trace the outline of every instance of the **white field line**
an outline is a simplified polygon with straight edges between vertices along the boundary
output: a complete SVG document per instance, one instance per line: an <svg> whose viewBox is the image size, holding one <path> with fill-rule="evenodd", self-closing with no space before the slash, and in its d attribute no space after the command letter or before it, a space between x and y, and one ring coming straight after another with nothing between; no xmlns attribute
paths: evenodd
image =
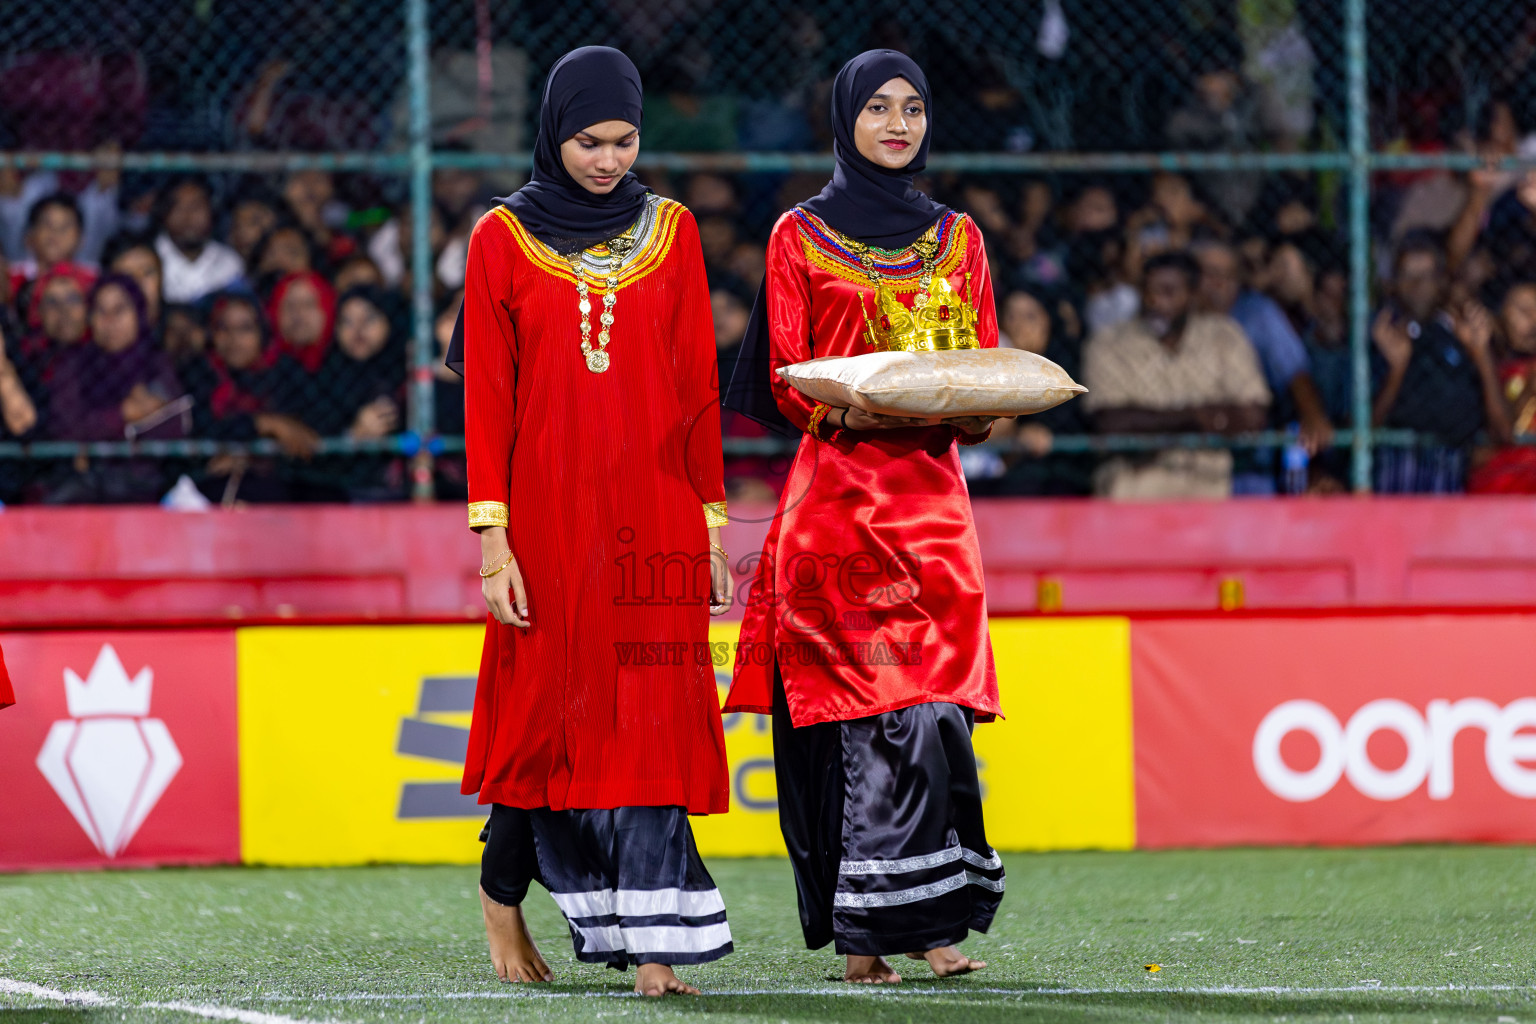
<svg viewBox="0 0 1536 1024"><path fill-rule="evenodd" d="M1066 987L1032 989L1018 988L972 987L962 982L953 986L853 985L807 987L707 989L702 996L758 996L797 995L871 997L1000 995L1023 999L1046 996L1102 996L1134 994L1307 996L1359 993L1410 994L1442 994L1524 992L1536 993L1536 985L1518 984L1420 986L1366 985L1326 987L1280 986L1241 986L1110 988ZM637 997L632 991L549 991L530 985L504 991L390 994L386 993L360 993L308 996L282 995L254 995L249 998L269 1002L406 1002L440 1000L535 1000Z"/></svg>
<svg viewBox="0 0 1536 1024"><path fill-rule="evenodd" d="M0 995L18 995L47 1001L92 1006L104 1006L115 1005L115 1001L92 991L66 992L12 979L0 978Z"/></svg>
<svg viewBox="0 0 1536 1024"><path fill-rule="evenodd" d="M0 996L10 995L56 1003L85 1006L151 1010L184 1013L210 1020L239 1022L237 1024L322 1024L288 1016L217 1005L182 1002L153 1002L135 1003L110 997L91 991L68 992L8 978L0 978Z"/></svg>

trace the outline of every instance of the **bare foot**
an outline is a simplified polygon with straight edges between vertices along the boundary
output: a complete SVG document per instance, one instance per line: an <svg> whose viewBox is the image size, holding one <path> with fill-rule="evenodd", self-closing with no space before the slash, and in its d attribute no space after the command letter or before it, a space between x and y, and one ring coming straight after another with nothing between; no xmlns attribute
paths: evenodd
<svg viewBox="0 0 1536 1024"><path fill-rule="evenodd" d="M920 953L907 953L908 958L915 960L926 960L936 976L941 978L969 973L987 967L985 962L972 959L964 955L955 946L946 946Z"/></svg>
<svg viewBox="0 0 1536 1024"><path fill-rule="evenodd" d="M883 958L876 956L848 956L845 974L845 981L869 984L892 983L900 983L901 977Z"/></svg>
<svg viewBox="0 0 1536 1024"><path fill-rule="evenodd" d="M649 963L638 966L635 988L636 993L646 996L658 997L671 993L693 995L700 995L700 990L681 981L670 966L662 964Z"/></svg>
<svg viewBox="0 0 1536 1024"><path fill-rule="evenodd" d="M495 902L481 888L480 895L492 962L498 978L506 982L548 982L553 980L552 973L542 958L528 930L520 907L502 905Z"/></svg>

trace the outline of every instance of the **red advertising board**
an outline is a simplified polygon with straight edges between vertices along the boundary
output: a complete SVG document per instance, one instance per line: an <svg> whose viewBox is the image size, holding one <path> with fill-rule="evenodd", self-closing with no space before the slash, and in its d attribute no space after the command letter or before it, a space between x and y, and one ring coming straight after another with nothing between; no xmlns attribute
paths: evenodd
<svg viewBox="0 0 1536 1024"><path fill-rule="evenodd" d="M1422 841L1536 841L1536 680L1529 657L1536 648L1536 617L1492 614L1136 621L1131 634L1138 847L1252 844L1362 844Z"/></svg>
<svg viewBox="0 0 1536 1024"><path fill-rule="evenodd" d="M16 633L0 636L17 701L0 716L0 869L236 863L240 856L234 632L223 631Z"/></svg>

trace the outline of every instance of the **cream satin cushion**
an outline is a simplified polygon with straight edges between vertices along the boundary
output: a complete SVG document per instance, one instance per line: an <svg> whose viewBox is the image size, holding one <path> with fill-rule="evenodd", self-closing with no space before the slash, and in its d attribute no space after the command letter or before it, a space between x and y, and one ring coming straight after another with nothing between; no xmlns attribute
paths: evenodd
<svg viewBox="0 0 1536 1024"><path fill-rule="evenodd" d="M959 350L872 352L854 356L816 358L784 367L777 371L788 383L815 401L881 414L934 419L956 417L1010 417L1042 412L1087 391L1057 364L1037 354L1009 347Z"/></svg>

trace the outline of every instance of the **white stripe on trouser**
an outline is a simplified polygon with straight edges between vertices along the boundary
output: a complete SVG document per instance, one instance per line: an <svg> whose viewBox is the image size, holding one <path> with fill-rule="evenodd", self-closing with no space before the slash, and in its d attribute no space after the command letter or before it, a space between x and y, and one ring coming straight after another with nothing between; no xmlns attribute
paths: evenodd
<svg viewBox="0 0 1536 1024"><path fill-rule="evenodd" d="M583 952L610 952L625 950L632 954L676 953L685 954L710 952L732 941L729 924L723 922L716 924L696 927L678 926L657 926L622 928L618 925L598 926L573 926L585 942Z"/></svg>
<svg viewBox="0 0 1536 1024"><path fill-rule="evenodd" d="M694 891L670 888L654 890L600 890L577 893L551 893L558 907L568 918L609 916L634 917L665 915L700 917L725 911L723 900L717 889Z"/></svg>
<svg viewBox="0 0 1536 1024"><path fill-rule="evenodd" d="M846 875L893 874L930 869L962 859L973 866L986 870L996 870L1002 867L1002 862L995 852L985 858L969 849L959 846L955 846L935 853L893 860L841 860L838 873Z"/></svg>
<svg viewBox="0 0 1536 1024"><path fill-rule="evenodd" d="M627 949L631 954L682 953L686 954L710 952L732 941L728 923L722 922L717 924L695 927L673 926L656 926L621 929Z"/></svg>
<svg viewBox="0 0 1536 1024"><path fill-rule="evenodd" d="M835 907L865 908L901 905L935 897L961 888L968 884L974 884L996 892L1003 892L1006 884L1002 879L994 880L970 871L962 871L940 881L906 889L880 893L835 893L833 901Z"/></svg>

